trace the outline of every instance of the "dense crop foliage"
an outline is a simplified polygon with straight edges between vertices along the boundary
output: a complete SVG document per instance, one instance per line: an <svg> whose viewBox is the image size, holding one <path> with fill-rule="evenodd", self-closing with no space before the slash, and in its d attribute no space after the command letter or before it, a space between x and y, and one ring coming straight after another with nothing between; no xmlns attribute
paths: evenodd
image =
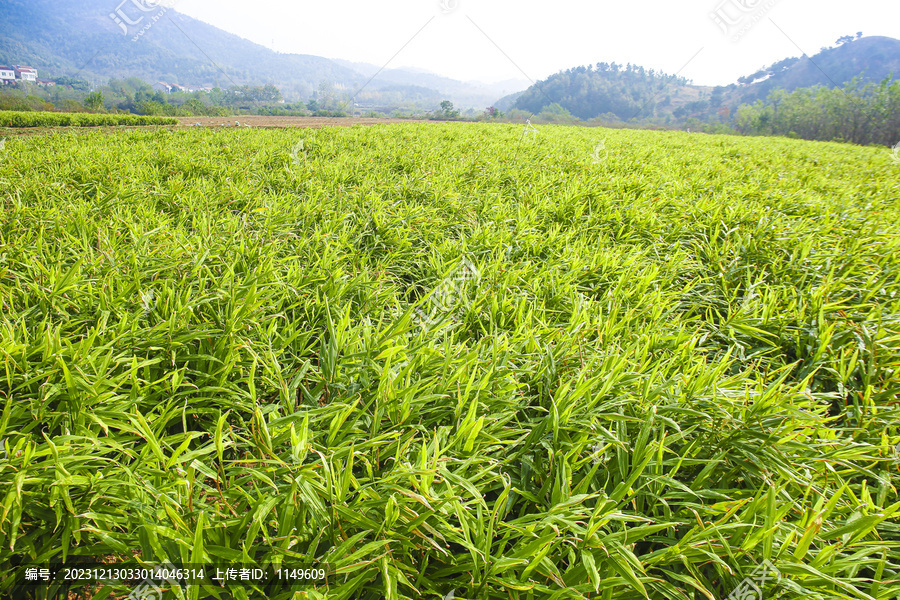
<svg viewBox="0 0 900 600"><path fill-rule="evenodd" d="M173 118L152 116L144 116L121 114L63 113L51 112L34 112L0 111L0 127L45 127L68 126L88 127L95 126L114 126L127 125L132 126L155 125L177 125L177 120Z"/></svg>
<svg viewBox="0 0 900 600"><path fill-rule="evenodd" d="M885 149L788 140L545 127L523 136L521 126L406 124L368 128L301 130L168 130L41 136L7 142L0 165L0 395L0 572L19 561L85 554L187 562L297 552L330 564L338 573L309 598L487 598L722 599L767 559L782 574L763 584L764 597L894 599L900 590L898 389L900 385L900 168ZM228 597L220 591L192 589L188 597ZM2 593L23 597L7 578ZM261 597L238 587L235 597Z"/></svg>

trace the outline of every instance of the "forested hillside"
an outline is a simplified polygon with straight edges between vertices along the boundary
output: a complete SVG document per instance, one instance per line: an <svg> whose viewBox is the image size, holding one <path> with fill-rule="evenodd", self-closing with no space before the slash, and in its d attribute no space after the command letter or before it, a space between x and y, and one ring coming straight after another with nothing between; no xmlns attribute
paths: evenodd
<svg viewBox="0 0 900 600"><path fill-rule="evenodd" d="M361 75L328 59L311 55L281 54L170 9L146 14L141 24L148 23L163 11L162 16L135 41L139 27L128 27L126 35L109 16L116 4L103 0L81 0L77 2L56 2L49 0L4 0L2 34L0 38L0 62L34 65L42 76L114 77L118 78L137 77L149 81L161 80L182 85L226 87L233 85L277 84L287 98L309 97L323 80L348 88L361 85L366 81Z"/></svg>
<svg viewBox="0 0 900 600"><path fill-rule="evenodd" d="M687 99L697 99L700 88L691 87L686 79L634 65L601 62L594 65L581 66L558 73L528 89L517 98L514 107L537 114L553 103L559 104L574 116L585 120L609 114L623 120L654 114L658 109L669 112Z"/></svg>
<svg viewBox="0 0 900 600"><path fill-rule="evenodd" d="M788 91L820 85L831 88L843 85L855 78L864 83L876 83L891 75L900 75L900 40L881 36L864 37L845 36L839 39L833 47L823 48L811 59L807 56L787 58L738 80L739 87L735 91L735 98L743 102L750 102L767 97L771 92L777 89Z"/></svg>
<svg viewBox="0 0 900 600"><path fill-rule="evenodd" d="M695 86L684 78L630 64L602 63L578 67L557 73L533 85L515 100L514 107L537 115L558 104L558 109L584 120L599 118L606 121L617 120L674 125L696 121L707 124L731 125L740 106L767 99L774 91L792 92L799 89L821 86L830 89L843 86L855 78L861 85L878 83L895 74L900 74L900 40L883 37L864 37L860 34L839 38L834 47L823 48L812 58L807 56L786 58L739 79L734 85L714 87Z"/></svg>

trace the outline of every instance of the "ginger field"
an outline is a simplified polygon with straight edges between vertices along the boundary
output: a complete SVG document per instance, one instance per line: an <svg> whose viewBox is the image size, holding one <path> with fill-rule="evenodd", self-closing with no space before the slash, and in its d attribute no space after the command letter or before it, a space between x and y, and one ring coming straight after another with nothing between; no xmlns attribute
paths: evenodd
<svg viewBox="0 0 900 600"><path fill-rule="evenodd" d="M43 133L6 141L0 152L0 590L2 598L127 598L133 582L25 585L23 567L97 556L105 563L302 565L328 567L325 579L301 586L219 585L212 582L158 582L165 598L489 599L718 600L741 598L897 599L900 590L900 165L887 149L781 139L547 126L413 123L364 127L279 130L197 128Z"/></svg>
<svg viewBox="0 0 900 600"><path fill-rule="evenodd" d="M11 128L46 127L62 127L66 126L83 127L118 126L174 125L178 123L177 119L164 117L123 114L107 114L48 112L7 111L0 111L0 127Z"/></svg>

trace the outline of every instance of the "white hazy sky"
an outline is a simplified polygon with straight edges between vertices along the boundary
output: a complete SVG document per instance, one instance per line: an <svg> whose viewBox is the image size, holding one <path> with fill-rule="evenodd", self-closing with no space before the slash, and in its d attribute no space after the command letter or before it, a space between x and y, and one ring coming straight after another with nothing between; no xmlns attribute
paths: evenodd
<svg viewBox="0 0 900 600"><path fill-rule="evenodd" d="M628 62L685 76L701 85L724 85L785 57L817 53L822 46L832 46L838 37L862 32L866 36L879 35L900 38L900 3L896 0L631 0L627 1L587 0L395 0L386 3L367 0L169 0L176 10L280 52L303 53L397 67L417 67L457 79L489 82L529 78L536 81L565 68L600 62ZM713 13L733 24L728 36L711 17Z"/></svg>

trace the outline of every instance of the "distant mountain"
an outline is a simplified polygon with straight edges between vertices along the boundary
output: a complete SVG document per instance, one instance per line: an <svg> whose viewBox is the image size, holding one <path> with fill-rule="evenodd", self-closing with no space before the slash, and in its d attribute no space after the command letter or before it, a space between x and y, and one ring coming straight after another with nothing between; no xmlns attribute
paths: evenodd
<svg viewBox="0 0 900 600"><path fill-rule="evenodd" d="M37 68L42 76L115 77L138 77L151 82L158 80L194 86L221 86L273 83L280 87L287 97L307 97L323 79L348 87L365 82L360 75L327 59L311 55L280 54L163 6L140 10L141 0L123 2L119 7L111 0L4 0L0 12L0 62L28 64ZM111 15L115 15L121 24L115 22Z"/></svg>
<svg viewBox="0 0 900 600"><path fill-rule="evenodd" d="M530 83L526 80L510 80L490 84L474 81L465 82L441 76L424 70L411 68L381 68L373 64L356 62L339 59L332 59L335 63L355 71L368 78L378 73L378 82L385 84L390 83L403 86L417 86L433 90L445 99L449 98L460 108L471 108L482 109L494 104L498 97L514 92L524 90Z"/></svg>
<svg viewBox="0 0 900 600"><path fill-rule="evenodd" d="M166 7L173 1L127 0L117 5L120 0L3 0L0 4L0 63L25 64L37 67L40 77L117 78L137 77L149 82L161 81L194 87L275 84L288 100L305 100L325 86L335 98L347 98L366 84L379 67L309 55L278 53ZM431 74L399 69L385 69L356 100L357 105L388 107L412 104L437 107L442 99L449 99L461 107L484 108L499 96L526 86L503 88L461 82Z"/></svg>
<svg viewBox="0 0 900 600"><path fill-rule="evenodd" d="M832 87L841 86L858 76L862 82L878 82L893 74L900 78L900 40L884 37L860 37L855 39L847 35L836 47L824 48L812 58L805 56L785 59L740 79L735 84L713 88L694 85L686 80L636 66L601 63L561 71L530 87L515 99L513 107L537 114L556 103L583 120L601 117L628 120L633 118L675 123L690 117L725 121L739 105L766 98L773 90L782 89L788 91L818 85Z"/></svg>
<svg viewBox="0 0 900 600"><path fill-rule="evenodd" d="M501 111L506 112L515 107L516 100L525 92L521 91L504 96L495 102L494 102L493 106Z"/></svg>
<svg viewBox="0 0 900 600"><path fill-rule="evenodd" d="M862 82L880 82L890 75L900 78L900 40L878 36L850 39L835 47L823 49L811 58L804 56L785 59L739 80L741 86L735 90L735 99L745 103L764 98L775 89L793 90L818 85L829 87L841 86L858 76Z"/></svg>

